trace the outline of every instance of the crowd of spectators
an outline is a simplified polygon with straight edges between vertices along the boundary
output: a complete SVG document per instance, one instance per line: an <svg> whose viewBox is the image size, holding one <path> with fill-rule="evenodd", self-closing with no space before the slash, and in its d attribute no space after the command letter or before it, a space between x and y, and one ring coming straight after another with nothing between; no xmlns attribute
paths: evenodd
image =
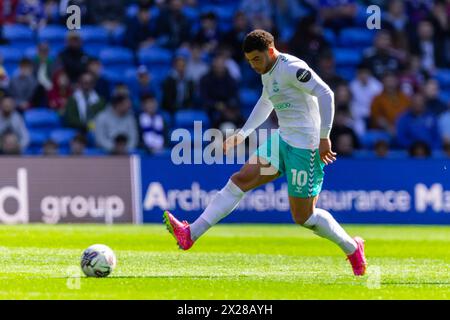
<svg viewBox="0 0 450 320"><path fill-rule="evenodd" d="M108 154L120 155L142 150L151 154L160 153L170 146L169 135L174 126L175 115L181 110L193 109L205 112L214 128L240 128L249 112L242 101L241 88L261 91L261 81L248 66L241 49L243 37L254 28L263 28L275 34L277 47L306 61L330 86L335 94L336 113L331 138L336 152L341 156L351 156L361 150L368 150L378 157L387 157L392 150L402 150L419 157L440 153L450 155L450 99L435 76L442 71L450 72L450 1L440 0L317 1L309 0L143 0L136 1L116 0L1 0L0 5L0 32L7 25L18 24L27 25L32 33L48 25L65 25L68 14L66 8L74 4L81 7L81 25L101 25L112 35L121 32L122 36L116 45L131 50L136 71L137 86L129 87L125 81L110 81L101 59L90 53L78 31L67 31L64 46L52 57L52 45L45 42L37 43L34 57L24 56L12 73L0 62L0 149L2 154L24 154L29 150L30 134L23 119L27 111L44 106L58 113L64 127L76 130L66 151L73 155L82 155L90 148L97 148ZM381 30L366 30L370 43L352 49L362 56L356 64L343 69L334 50L348 28L365 28L365 7L374 2L382 8ZM140 50L151 47L168 49L174 53L171 68L163 77L138 59ZM47 139L38 154L57 155L60 147L56 141ZM0 36L1 47L13 45L6 38ZM276 116L272 115L268 121L276 124Z"/></svg>

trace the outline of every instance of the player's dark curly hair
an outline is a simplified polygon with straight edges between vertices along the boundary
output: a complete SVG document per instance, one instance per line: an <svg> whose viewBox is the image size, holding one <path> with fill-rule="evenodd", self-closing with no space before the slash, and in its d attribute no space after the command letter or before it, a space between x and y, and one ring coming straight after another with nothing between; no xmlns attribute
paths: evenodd
<svg viewBox="0 0 450 320"><path fill-rule="evenodd" d="M263 51L267 50L270 46L274 44L274 38L272 34L264 30L257 29L247 34L244 40L243 45L243 50L246 54L255 50L259 51Z"/></svg>

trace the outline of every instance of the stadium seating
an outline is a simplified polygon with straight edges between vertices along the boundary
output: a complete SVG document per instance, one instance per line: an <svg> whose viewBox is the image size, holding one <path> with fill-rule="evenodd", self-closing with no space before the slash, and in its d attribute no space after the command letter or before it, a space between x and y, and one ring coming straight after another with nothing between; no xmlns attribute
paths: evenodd
<svg viewBox="0 0 450 320"><path fill-rule="evenodd" d="M354 51L357 47L360 51L360 49L365 47L369 47L373 44L373 40L375 35L375 31L364 28L348 28L342 30L339 37L339 44L340 46L352 48Z"/></svg>
<svg viewBox="0 0 450 320"><path fill-rule="evenodd" d="M3 61L5 64L9 63L13 63L18 64L25 54L24 55L24 51L20 50L20 49L8 46L0 46L0 55L3 59Z"/></svg>
<svg viewBox="0 0 450 320"><path fill-rule="evenodd" d="M437 71L435 77L439 83L442 90L442 91L446 90L450 90L450 69L441 69Z"/></svg>
<svg viewBox="0 0 450 320"><path fill-rule="evenodd" d="M139 50L138 55L139 60L141 64L146 64L144 65L150 66L153 64L161 64L170 65L172 60L173 56L172 52L170 50L154 46L149 46L151 47L144 48Z"/></svg>
<svg viewBox="0 0 450 320"><path fill-rule="evenodd" d="M99 26L95 26L83 25L83 26L79 31L79 32L84 44L102 44L107 45L109 41L109 32L104 28Z"/></svg>
<svg viewBox="0 0 450 320"><path fill-rule="evenodd" d="M390 143L391 141L391 136L387 132L379 130L368 130L361 138L361 142L363 146L364 147L368 149L372 149L376 142L381 140Z"/></svg>
<svg viewBox="0 0 450 320"><path fill-rule="evenodd" d="M203 129L205 129L209 128L209 120L208 116L204 111L198 110L181 110L175 113L174 121L174 124L176 128L188 128L190 129L194 127L194 121L201 121L202 123Z"/></svg>
<svg viewBox="0 0 450 320"><path fill-rule="evenodd" d="M40 42L47 42L52 45L53 44L59 44L64 43L67 30L64 26L58 25L49 25L39 30L38 34L38 38Z"/></svg>
<svg viewBox="0 0 450 320"><path fill-rule="evenodd" d="M126 65L132 67L134 59L133 52L129 49L121 47L104 47L100 52L99 57L102 62L105 66L116 65L114 66L121 65Z"/></svg>
<svg viewBox="0 0 450 320"><path fill-rule="evenodd" d="M362 59L362 54L360 51L347 48L337 47L333 49L333 50L337 67L338 66L355 67Z"/></svg>
<svg viewBox="0 0 450 320"><path fill-rule="evenodd" d="M25 124L30 128L37 129L50 129L59 128L61 124L60 118L58 113L48 108L34 108L36 109L31 109L25 112L24 115Z"/></svg>
<svg viewBox="0 0 450 320"><path fill-rule="evenodd" d="M29 145L30 153L33 153L39 149L36 148L40 148L49 138L49 131L45 129L31 129L33 128L29 129L30 143Z"/></svg>
<svg viewBox="0 0 450 320"><path fill-rule="evenodd" d="M68 146L71 140L76 136L77 132L77 130L68 128L62 128L60 129L56 129L50 132L50 139L56 143L61 146Z"/></svg>

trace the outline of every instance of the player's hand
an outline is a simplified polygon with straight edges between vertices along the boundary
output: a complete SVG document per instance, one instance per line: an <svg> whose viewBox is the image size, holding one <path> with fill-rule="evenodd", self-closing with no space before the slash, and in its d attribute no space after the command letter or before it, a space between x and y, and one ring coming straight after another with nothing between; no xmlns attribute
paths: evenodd
<svg viewBox="0 0 450 320"><path fill-rule="evenodd" d="M233 148L241 143L245 140L245 137L242 135L238 133L235 133L224 141L223 146L223 151L225 155L227 154L228 150Z"/></svg>
<svg viewBox="0 0 450 320"><path fill-rule="evenodd" d="M327 165L332 163L337 160L336 159L336 153L331 150L331 143L330 139L320 139L319 150L321 160Z"/></svg>

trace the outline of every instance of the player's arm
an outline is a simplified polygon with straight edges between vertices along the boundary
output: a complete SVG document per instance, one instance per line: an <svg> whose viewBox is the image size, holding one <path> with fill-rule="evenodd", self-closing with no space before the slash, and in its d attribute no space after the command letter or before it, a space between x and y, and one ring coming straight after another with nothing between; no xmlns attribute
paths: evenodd
<svg viewBox="0 0 450 320"><path fill-rule="evenodd" d="M273 105L269 99L263 87L263 91L261 96L257 102L248 119L242 128L235 134L230 137L225 141L223 147L225 155L228 150L241 143L258 127L265 122L271 113L273 109Z"/></svg>
<svg viewBox="0 0 450 320"><path fill-rule="evenodd" d="M335 109L334 106L334 93L324 81L311 69L304 63L297 64L293 64L289 65L287 74L296 87L318 98L319 111L321 119L320 138L319 150L322 161L326 164L329 164L336 160L336 153L332 151L331 146L330 134L332 127Z"/></svg>

